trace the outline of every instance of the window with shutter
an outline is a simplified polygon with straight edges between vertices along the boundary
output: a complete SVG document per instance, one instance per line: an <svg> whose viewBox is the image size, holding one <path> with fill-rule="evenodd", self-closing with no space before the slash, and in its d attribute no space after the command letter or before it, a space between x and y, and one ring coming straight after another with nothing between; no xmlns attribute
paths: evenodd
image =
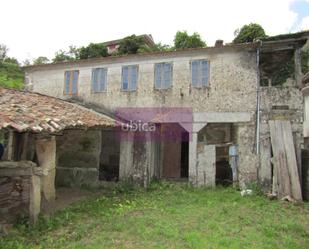
<svg viewBox="0 0 309 249"><path fill-rule="evenodd" d="M170 63L157 63L159 64L155 64L155 88L158 89L167 89L171 87L172 83L172 64Z"/></svg>
<svg viewBox="0 0 309 249"><path fill-rule="evenodd" d="M195 60L191 62L191 83L193 87L207 87L209 84L209 62L206 60Z"/></svg>
<svg viewBox="0 0 309 249"><path fill-rule="evenodd" d="M122 74L122 89L124 90L128 90L129 88L129 68L127 67L123 67Z"/></svg>
<svg viewBox="0 0 309 249"><path fill-rule="evenodd" d="M78 93L78 83L79 71L77 70L73 70L71 71L66 71L65 74L65 79L64 94L67 95L77 95Z"/></svg>
<svg viewBox="0 0 309 249"><path fill-rule="evenodd" d="M65 89L64 93L66 94L70 94L70 74L71 76L70 71L66 71L65 74Z"/></svg>
<svg viewBox="0 0 309 249"><path fill-rule="evenodd" d="M133 91L137 90L138 78L138 67L135 65L131 66L124 66L122 69L122 90L127 91Z"/></svg>
<svg viewBox="0 0 309 249"><path fill-rule="evenodd" d="M107 81L107 69L105 68L94 68L92 71L92 92L96 93L97 92L102 92L106 91Z"/></svg>

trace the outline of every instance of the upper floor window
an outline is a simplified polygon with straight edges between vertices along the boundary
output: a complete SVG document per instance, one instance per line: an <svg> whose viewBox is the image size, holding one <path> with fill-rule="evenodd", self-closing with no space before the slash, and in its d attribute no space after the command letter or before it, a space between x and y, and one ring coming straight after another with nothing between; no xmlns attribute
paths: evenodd
<svg viewBox="0 0 309 249"><path fill-rule="evenodd" d="M155 88L158 89L168 89L172 84L172 64L170 63L157 63L159 64L155 64Z"/></svg>
<svg viewBox="0 0 309 249"><path fill-rule="evenodd" d="M72 70L70 71L66 71L65 74L65 85L64 94L67 95L77 95L78 91L78 83L79 71L77 70Z"/></svg>
<svg viewBox="0 0 309 249"><path fill-rule="evenodd" d="M137 90L138 71L138 69L137 65L134 65L130 66L126 66L122 67L122 90L127 91L133 91Z"/></svg>
<svg viewBox="0 0 309 249"><path fill-rule="evenodd" d="M92 87L92 92L96 93L97 92L101 92L106 91L107 83L107 69L105 68L95 68L93 69L92 70L92 81L91 79Z"/></svg>
<svg viewBox="0 0 309 249"><path fill-rule="evenodd" d="M195 87L204 87L209 85L209 62L206 60L193 60L191 63L191 78L192 86Z"/></svg>

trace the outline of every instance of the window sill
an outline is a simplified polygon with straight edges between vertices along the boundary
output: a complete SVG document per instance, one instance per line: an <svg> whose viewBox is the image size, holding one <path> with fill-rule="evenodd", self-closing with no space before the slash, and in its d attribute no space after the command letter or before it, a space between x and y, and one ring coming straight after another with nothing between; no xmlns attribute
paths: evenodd
<svg viewBox="0 0 309 249"><path fill-rule="evenodd" d="M98 94L103 93L107 93L107 90L103 90L105 91L95 91L97 92L91 91L91 94Z"/></svg>

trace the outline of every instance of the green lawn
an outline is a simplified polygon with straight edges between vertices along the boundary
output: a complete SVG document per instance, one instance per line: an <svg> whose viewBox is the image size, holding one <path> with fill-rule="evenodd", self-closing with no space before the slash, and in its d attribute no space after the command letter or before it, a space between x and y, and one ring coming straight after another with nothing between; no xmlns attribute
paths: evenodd
<svg viewBox="0 0 309 249"><path fill-rule="evenodd" d="M113 191L108 191L87 201L83 201L57 213L50 219L41 217L38 225L32 229L25 224L19 223L9 237L0 239L0 248L45 248L78 248L82 249L93 248L245 248L309 248L309 206L302 204L298 205L276 201L270 201L261 196L255 195L247 197L241 197L239 192L230 188L202 189L195 189L182 184L154 183L148 191L137 189L129 191L128 188L119 188Z"/></svg>

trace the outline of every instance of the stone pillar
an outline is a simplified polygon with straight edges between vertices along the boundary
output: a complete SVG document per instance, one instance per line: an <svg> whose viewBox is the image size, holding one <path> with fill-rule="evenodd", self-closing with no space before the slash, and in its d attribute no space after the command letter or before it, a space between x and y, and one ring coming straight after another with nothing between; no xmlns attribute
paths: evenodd
<svg viewBox="0 0 309 249"><path fill-rule="evenodd" d="M197 132L193 132L191 135L192 137L190 142L189 143L189 182L193 184L193 185L197 185Z"/></svg>
<svg viewBox="0 0 309 249"><path fill-rule="evenodd" d="M42 168L43 172L43 175L41 179L41 183L42 193L45 200L50 201L54 200L56 195L55 186L56 163L56 141L54 136L47 138L37 138L36 143L36 152L38 161L38 165Z"/></svg>
<svg viewBox="0 0 309 249"><path fill-rule="evenodd" d="M13 130L10 130L9 133L9 135L7 149L7 160L9 161L13 161L14 159L14 141L15 135Z"/></svg>
<svg viewBox="0 0 309 249"><path fill-rule="evenodd" d="M194 185L197 186L198 184L198 169L200 165L198 163L198 150L197 152L198 144L198 131L199 131L208 123L202 122L204 123L193 123L193 128L190 135L191 135L191 138L189 144L189 182Z"/></svg>
<svg viewBox="0 0 309 249"><path fill-rule="evenodd" d="M132 177L133 169L133 157L134 137L134 133L132 132L128 132L125 134L121 134L120 149L119 173L119 180L121 181L125 181Z"/></svg>
<svg viewBox="0 0 309 249"><path fill-rule="evenodd" d="M216 170L216 146L214 145L207 145L203 143L199 143L201 144L198 144L197 157L197 186L204 186L211 187L215 186Z"/></svg>
<svg viewBox="0 0 309 249"><path fill-rule="evenodd" d="M31 180L30 192L29 214L31 223L34 224L37 222L38 216L40 212L41 206L41 183L40 176L33 174Z"/></svg>

